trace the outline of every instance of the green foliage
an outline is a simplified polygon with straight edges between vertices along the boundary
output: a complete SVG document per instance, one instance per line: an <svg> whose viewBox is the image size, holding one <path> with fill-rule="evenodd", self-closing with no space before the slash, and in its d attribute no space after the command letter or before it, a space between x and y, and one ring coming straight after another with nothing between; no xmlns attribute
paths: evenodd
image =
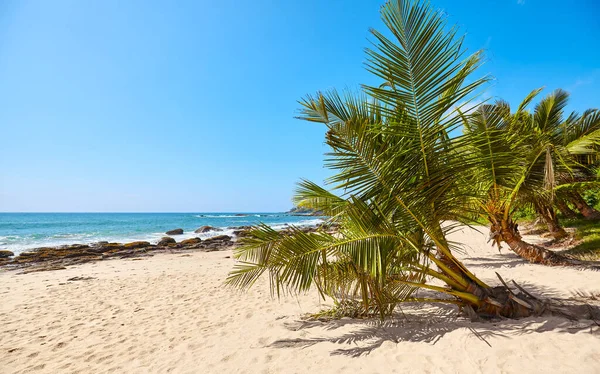
<svg viewBox="0 0 600 374"><path fill-rule="evenodd" d="M515 221L525 222L532 221L537 217L537 213L535 211L532 207L524 207L514 211L513 216Z"/></svg>
<svg viewBox="0 0 600 374"><path fill-rule="evenodd" d="M393 38L389 39L373 29L374 49L367 49L369 70L384 81L378 87L365 86L359 94L331 92L307 96L302 102L301 119L322 124L327 127L326 143L331 147L324 164L336 172L327 182L327 189L308 181L300 182L294 202L299 206L324 211L340 229L335 235L324 232L304 233L294 228L289 232L277 232L266 226L256 227L235 254L239 261L228 278L228 283L239 288L249 287L263 274L268 275L273 293L304 292L314 287L324 296L332 298L340 310L356 310L355 305L360 304L359 314L388 316L399 302L424 300L416 295L418 288L436 291L441 298L427 300L453 303L466 302L478 307L483 301L471 291L485 285L465 268L452 254L453 244L446 240L447 233L455 228L453 224L442 227L440 222L466 214L464 203L469 197L461 187L462 175L472 169L472 163L465 161L464 154L453 149L447 134L462 122L458 110L488 78L475 79L469 75L480 65L479 53L465 57L461 39L456 37L456 27L448 30L444 16L429 5L418 2L396 0L387 2L380 13ZM447 287L429 284L432 278L445 283ZM340 191L337 196L329 190ZM431 268L434 263L440 271Z"/></svg>
<svg viewBox="0 0 600 374"><path fill-rule="evenodd" d="M564 221L565 226L576 228L575 239L580 242L574 247L564 252L566 254L581 260L590 261L596 261L600 260L600 225L596 222L583 219L571 219Z"/></svg>
<svg viewBox="0 0 600 374"><path fill-rule="evenodd" d="M532 207L552 207L556 193L560 195L572 191L586 191L586 196L596 196L593 190L598 187L589 162L597 157L600 144L600 112L588 109L581 117L575 113L565 116L564 109L568 102L568 94L562 90L556 90L545 97L530 111L526 108L542 90L538 89L531 92L513 113L507 102L498 101L492 105L486 104L480 105L472 116L465 118L465 132L470 141L467 146L474 158L480 162L476 172L471 178L472 184L465 183L474 190L473 194L482 214L491 222L524 219L529 220L537 213Z"/></svg>
<svg viewBox="0 0 600 374"><path fill-rule="evenodd" d="M597 210L600 210L600 189L590 189L588 190L583 192L582 197L586 200L587 204L593 207Z"/></svg>
<svg viewBox="0 0 600 374"><path fill-rule="evenodd" d="M506 102L480 106L474 111L464 110L489 78L472 77L481 62L479 52L467 57L455 27L448 27L443 13L420 1L390 0L382 7L381 16L392 38L372 29L373 47L367 50L367 69L382 81L378 86L363 86L359 93L329 91L307 96L301 102L300 119L325 125L329 148L324 165L335 172L323 187L309 181L300 181L294 200L296 206L322 211L339 230L334 234L324 230L308 233L296 228L279 232L265 225L256 226L235 251L237 263L227 279L228 284L242 289L250 287L263 275L269 278L272 294L305 292L315 287L323 298L333 298L336 308L322 313L332 316L389 315L402 301L429 301L459 304L483 313L513 315L525 305L514 301L500 302L493 299L493 290L470 272L453 254L460 244L448 242L446 235L460 225L449 221L470 221L481 212L488 221L511 220L535 202L550 201L560 181L573 182L573 170L588 170L572 153L586 158L593 157L596 145L595 112L562 118L568 95L559 89L546 97L530 113L526 108L541 90L533 91L513 113ZM466 125L464 134L450 140L448 134L462 124ZM437 295L426 299L418 293L423 288Z"/></svg>

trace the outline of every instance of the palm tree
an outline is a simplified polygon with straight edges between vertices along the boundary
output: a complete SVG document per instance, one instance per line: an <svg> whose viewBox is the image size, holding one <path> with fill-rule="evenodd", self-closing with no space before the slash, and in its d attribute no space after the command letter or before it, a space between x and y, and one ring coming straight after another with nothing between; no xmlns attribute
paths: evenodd
<svg viewBox="0 0 600 374"><path fill-rule="evenodd" d="M596 109L588 109L581 116L575 113L572 113L561 128L560 135L558 141L567 148L575 163L572 173L561 176L562 188L562 198L571 202L581 213L585 218L595 220L600 219L600 213L588 204L581 196L580 191L590 188L598 188L598 182L600 180L594 168L600 160L600 110Z"/></svg>
<svg viewBox="0 0 600 374"><path fill-rule="evenodd" d="M531 262L547 265L574 265L585 266L582 262L573 260L539 246L524 242L518 230L518 225L513 219L515 210L527 205L534 207L536 211L546 222L551 233L556 238L565 237L566 233L559 223L553 207L556 191L573 186L559 185L561 179L572 178L573 170L581 166L576 157L592 152L589 148L595 144L594 136L600 135L592 132L585 136L570 136L567 140L565 134L581 123L575 114L563 120L563 110L567 103L568 95L565 91L557 90L541 100L530 113L526 108L542 89L537 89L530 93L513 114L508 103L499 101L493 105L486 104L479 106L473 115L464 120L467 147L473 159L481 161L476 173L468 177L464 184L473 189L477 208L490 223L491 237L500 248L500 242L505 242L514 252Z"/></svg>
<svg viewBox="0 0 600 374"><path fill-rule="evenodd" d="M507 102L500 101L493 105L486 104L480 105L474 113L464 121L464 139L468 140L465 146L468 157L478 165L472 174L466 176L463 185L472 191L472 202L475 210L490 222L490 237L500 249L501 241L506 243L512 251L530 262L548 265L570 265L571 260L546 249L523 241L514 218L514 212L524 201L531 200L533 196L543 196L545 192L543 184L543 174L537 166L542 151L530 145L535 144L532 133L508 130L530 116L525 113L525 109L536 93L531 93L513 115Z"/></svg>
<svg viewBox="0 0 600 374"><path fill-rule="evenodd" d="M575 206L584 217L585 219L592 220L600 220L600 212L594 208L589 205L577 190L567 193L567 197Z"/></svg>
<svg viewBox="0 0 600 374"><path fill-rule="evenodd" d="M475 276L452 254L457 245L447 240L447 236L458 224L442 222L469 214L464 209L471 196L471 190L463 188L464 175L471 174L478 163L467 154L466 140L461 136L450 141L448 134L462 123L459 111L489 78L473 78L472 73L480 66L480 53L465 57L461 38L456 38L457 28L447 30L444 15L427 4L402 0L391 0L382 7L381 14L391 39L372 29L376 42L373 49L368 49L368 70L384 81L379 87L364 86L363 93L341 95L334 91L310 96L301 101L303 108L301 118L327 126L326 142L331 148L325 164L336 172L327 182L337 194L308 181L301 182L295 197L297 205L320 210L331 216L330 222L340 225L337 235L325 232L305 233L293 228L290 232L277 232L266 226L258 226L236 251L237 264L227 280L229 284L242 288L250 287L262 274L268 274L273 292L300 292L316 287L322 295L332 297L340 308L352 305L361 314L389 315L399 301L430 301L458 304L466 311L478 315L524 316L541 312L541 303L528 294L516 294L506 286L491 287Z"/></svg>

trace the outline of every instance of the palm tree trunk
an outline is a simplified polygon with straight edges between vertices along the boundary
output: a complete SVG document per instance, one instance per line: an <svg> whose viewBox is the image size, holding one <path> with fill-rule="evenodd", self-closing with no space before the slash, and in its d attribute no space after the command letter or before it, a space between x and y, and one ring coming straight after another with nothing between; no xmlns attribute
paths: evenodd
<svg viewBox="0 0 600 374"><path fill-rule="evenodd" d="M569 195L569 199L576 207L581 213L585 219L594 220L600 220L600 212L589 206L582 196L578 192L574 192Z"/></svg>
<svg viewBox="0 0 600 374"><path fill-rule="evenodd" d="M549 232L554 239L560 239L564 238L568 236L567 232L564 229L560 224L555 211L552 206L545 206L542 204L535 203L535 207L536 211L542 218L546 224Z"/></svg>
<svg viewBox="0 0 600 374"><path fill-rule="evenodd" d="M560 198L555 199L555 203L557 207L564 217L569 218L577 218L577 213L570 208L566 202L566 201Z"/></svg>
<svg viewBox="0 0 600 374"><path fill-rule="evenodd" d="M491 224L490 231L490 235L498 244L503 241L509 246L511 250L524 259L532 263L550 266L558 266L581 265L581 262L568 258L557 253L537 245L531 244L523 241L516 224L511 219L505 220L502 218Z"/></svg>
<svg viewBox="0 0 600 374"><path fill-rule="evenodd" d="M544 304L530 295L522 293L516 294L511 291L505 283L504 286L490 287L486 285L472 274L452 255L448 256L442 255L436 258L441 273L452 279L457 280L462 284L457 285L455 281L451 281L448 287L461 293L459 297L464 303L461 309L467 313L472 319L501 317L510 318L519 318L542 314L544 310Z"/></svg>

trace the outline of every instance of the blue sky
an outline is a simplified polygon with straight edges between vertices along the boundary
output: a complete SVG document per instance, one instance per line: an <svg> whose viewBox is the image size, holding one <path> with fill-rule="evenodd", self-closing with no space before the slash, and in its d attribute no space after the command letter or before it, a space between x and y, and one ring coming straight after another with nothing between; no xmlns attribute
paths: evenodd
<svg viewBox="0 0 600 374"><path fill-rule="evenodd" d="M342 89L373 81L364 68L364 48L369 45L369 27L382 29L378 11L382 1L305 0L301 2L252 0L190 1L45 1L10 0L0 2L0 134L0 211L280 211L290 209L294 184L301 176L321 183L328 173L322 167L324 130L317 125L295 120L298 100L306 94L334 87ZM479 0L468 1L432 0L467 34L466 45L470 51L485 49L487 62L481 71L496 77L485 93L486 97L501 97L515 104L535 87L564 88L572 93L571 111L600 106L600 4L594 0L554 1L530 0Z"/></svg>

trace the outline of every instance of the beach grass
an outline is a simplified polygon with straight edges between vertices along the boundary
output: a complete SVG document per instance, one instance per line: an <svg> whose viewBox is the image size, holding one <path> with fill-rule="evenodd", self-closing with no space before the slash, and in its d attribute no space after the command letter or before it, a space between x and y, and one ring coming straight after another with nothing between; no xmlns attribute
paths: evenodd
<svg viewBox="0 0 600 374"><path fill-rule="evenodd" d="M592 261L596 261L600 260L600 223L597 221L593 221L582 219L565 219L564 222L565 227L570 227L576 229L574 236L578 243L576 246L564 252L564 253L581 260Z"/></svg>

